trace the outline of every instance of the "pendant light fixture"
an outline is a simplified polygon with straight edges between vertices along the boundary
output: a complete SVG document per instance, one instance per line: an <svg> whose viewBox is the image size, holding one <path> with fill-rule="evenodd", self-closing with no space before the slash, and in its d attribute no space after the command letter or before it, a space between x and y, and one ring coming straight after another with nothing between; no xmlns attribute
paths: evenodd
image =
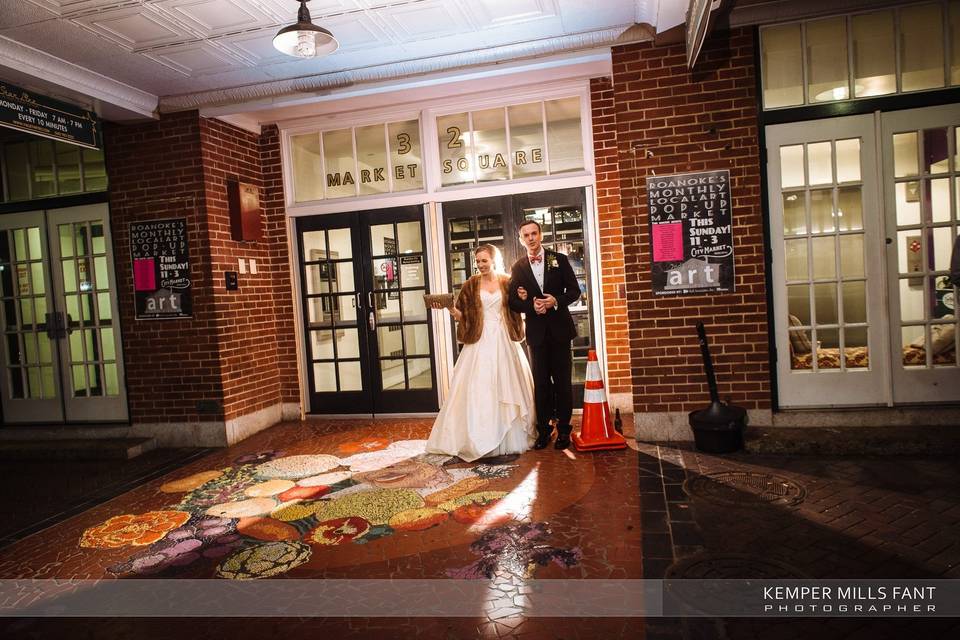
<svg viewBox="0 0 960 640"><path fill-rule="evenodd" d="M312 23L309 11L306 5L307 0L298 0L300 4L296 23L281 29L273 39L273 45L278 51L291 56L302 58L311 58L326 55L334 52L338 49L339 44L331 32Z"/></svg>

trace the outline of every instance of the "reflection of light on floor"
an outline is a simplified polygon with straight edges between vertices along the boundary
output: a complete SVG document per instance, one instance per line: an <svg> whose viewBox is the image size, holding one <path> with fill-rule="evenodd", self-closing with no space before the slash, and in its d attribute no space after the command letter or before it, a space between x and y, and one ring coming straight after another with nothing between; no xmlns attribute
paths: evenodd
<svg viewBox="0 0 960 640"><path fill-rule="evenodd" d="M539 462L516 487L485 512L483 516L470 527L469 531L474 534L479 534L490 527L502 524L505 520L510 519L527 522L531 519L533 503L537 495L538 474Z"/></svg>

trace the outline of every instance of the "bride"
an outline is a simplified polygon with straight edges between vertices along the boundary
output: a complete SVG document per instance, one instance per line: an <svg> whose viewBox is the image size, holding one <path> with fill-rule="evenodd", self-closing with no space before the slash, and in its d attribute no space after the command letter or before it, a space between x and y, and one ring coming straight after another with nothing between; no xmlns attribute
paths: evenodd
<svg viewBox="0 0 960 640"><path fill-rule="evenodd" d="M457 322L457 341L464 344L456 364L448 396L433 426L426 448L427 452L454 455L468 462L484 457L525 452L535 437L535 412L532 374L520 343L524 338L523 320L508 307L509 276L504 273L499 249L486 243L475 250L475 262L479 274L473 276L464 284L450 312Z"/></svg>

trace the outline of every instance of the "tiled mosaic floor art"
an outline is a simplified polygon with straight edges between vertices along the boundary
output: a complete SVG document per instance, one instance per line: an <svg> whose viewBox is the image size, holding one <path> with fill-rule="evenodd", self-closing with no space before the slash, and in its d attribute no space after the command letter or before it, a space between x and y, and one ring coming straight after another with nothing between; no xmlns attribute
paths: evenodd
<svg viewBox="0 0 960 640"><path fill-rule="evenodd" d="M209 578L235 580L282 578L414 578L488 580L520 586L529 578L640 578L641 566L639 531L636 455L630 450L589 455L550 449L471 463L423 452L431 420L343 420L282 424L228 449L217 452L51 528L20 541L0 552L0 578ZM483 619L423 620L426 628L461 629L454 637L531 634L558 637L551 624L571 637L594 637L558 619L524 619L515 608L505 607L500 614ZM618 638L629 627L634 638L641 624L636 620L606 620L598 623ZM383 622L370 619L363 624L350 623L348 637L363 637ZM164 637L157 627L150 637Z"/></svg>

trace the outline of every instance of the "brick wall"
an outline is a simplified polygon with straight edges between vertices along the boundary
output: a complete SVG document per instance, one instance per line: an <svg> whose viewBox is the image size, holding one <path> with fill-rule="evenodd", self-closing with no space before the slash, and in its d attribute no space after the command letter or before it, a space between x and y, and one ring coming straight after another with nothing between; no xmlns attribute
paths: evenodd
<svg viewBox="0 0 960 640"><path fill-rule="evenodd" d="M132 423L191 422L223 419L223 412L198 413L198 401L223 401L217 328L218 324L207 246L208 230L203 201L204 184L201 151L201 130L197 114L193 112L166 116L158 122L123 126L108 125L105 130L105 145L110 185L110 206L129 407ZM130 222L186 217L190 247L193 318L178 320L135 320L129 229Z"/></svg>
<svg viewBox="0 0 960 640"><path fill-rule="evenodd" d="M613 86L609 78L591 79L591 99L593 139L596 182L603 306L607 357L607 388L610 393L630 393L632 389L628 332L624 266L623 231L614 94Z"/></svg>
<svg viewBox="0 0 960 640"><path fill-rule="evenodd" d="M760 175L752 31L742 29L714 35L706 44L693 74L686 69L684 45L654 47L652 42L613 48L613 99L615 107L627 297L630 354L635 410L639 412L678 412L701 408L709 398L694 326L701 318L707 325L721 397L752 410L770 408L770 386L760 187ZM734 293L655 298L651 292L650 272L651 256L645 183L646 176L716 169L730 169L736 277Z"/></svg>
<svg viewBox="0 0 960 640"><path fill-rule="evenodd" d="M285 402L299 401L296 367L293 316L287 254L278 132L274 126L259 136L214 119L203 119L194 111L163 116L158 122L129 126L110 126L106 133L106 154L109 161L110 195L130 413L134 423L228 420ZM135 321L128 229L130 221L187 217L190 246L193 316L189 320ZM227 182L234 179L260 187L265 238L257 243L235 241L231 238L227 197ZM224 271L237 271L239 258L257 261L258 274L241 274L239 291L225 291ZM197 402L213 401L221 410L199 411Z"/></svg>

